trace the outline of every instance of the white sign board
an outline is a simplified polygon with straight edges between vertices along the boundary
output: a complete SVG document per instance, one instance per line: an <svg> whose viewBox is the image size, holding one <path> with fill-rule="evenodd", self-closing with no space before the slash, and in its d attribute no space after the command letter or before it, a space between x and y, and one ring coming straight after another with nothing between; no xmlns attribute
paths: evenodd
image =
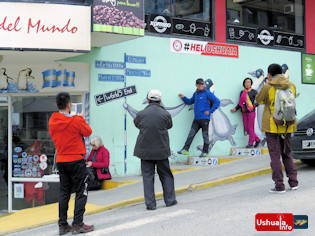
<svg viewBox="0 0 315 236"><path fill-rule="evenodd" d="M232 148L232 156L260 156L261 154L261 149L252 149L236 148Z"/></svg>
<svg viewBox="0 0 315 236"><path fill-rule="evenodd" d="M19 184L15 183L14 186L14 198L24 198L24 184Z"/></svg>
<svg viewBox="0 0 315 236"><path fill-rule="evenodd" d="M210 166L214 166L218 165L218 158L204 157L189 157L189 165L193 165Z"/></svg>
<svg viewBox="0 0 315 236"><path fill-rule="evenodd" d="M40 49L50 49L84 51L90 51L91 44L90 40L91 34L91 10L90 6L83 6L59 4L21 3L9 2L0 2L0 48L17 48Z"/></svg>

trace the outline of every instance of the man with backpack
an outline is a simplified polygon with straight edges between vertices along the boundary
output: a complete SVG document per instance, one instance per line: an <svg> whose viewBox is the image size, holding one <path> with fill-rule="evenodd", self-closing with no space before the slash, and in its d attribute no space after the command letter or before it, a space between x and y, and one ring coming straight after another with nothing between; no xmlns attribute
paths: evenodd
<svg viewBox="0 0 315 236"><path fill-rule="evenodd" d="M295 103L296 89L295 85L286 78L282 73L282 67L278 64L271 64L268 68L268 76L269 82L264 85L256 97L256 101L260 104L266 104L263 112L262 131L266 133L267 144L271 160L272 178L275 183L275 188L269 190L270 193L286 193L285 186L283 182L282 163L284 164L287 177L289 178L288 182L291 190L298 190L297 169L293 162L293 159L291 153L291 133L296 131L295 108ZM283 158L281 163L280 156Z"/></svg>

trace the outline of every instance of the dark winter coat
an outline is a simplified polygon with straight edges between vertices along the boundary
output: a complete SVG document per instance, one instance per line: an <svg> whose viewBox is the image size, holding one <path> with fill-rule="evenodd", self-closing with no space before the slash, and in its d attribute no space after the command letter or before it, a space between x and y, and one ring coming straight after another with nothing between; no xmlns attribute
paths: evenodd
<svg viewBox="0 0 315 236"><path fill-rule="evenodd" d="M136 143L134 151L134 155L141 159L148 160L160 160L167 159L171 154L169 143L169 138L168 131L172 126L172 119L170 113L163 108L160 104L156 103L150 103L145 109L137 113L137 115L134 120L134 124L140 131Z"/></svg>

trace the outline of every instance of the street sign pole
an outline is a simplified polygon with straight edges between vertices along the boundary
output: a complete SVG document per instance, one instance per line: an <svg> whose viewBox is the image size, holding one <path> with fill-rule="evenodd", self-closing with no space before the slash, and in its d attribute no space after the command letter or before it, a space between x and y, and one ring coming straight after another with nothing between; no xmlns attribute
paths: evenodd
<svg viewBox="0 0 315 236"><path fill-rule="evenodd" d="M125 177L127 174L127 156L127 120L127 111L128 110L124 109L124 171ZM126 53L124 53L124 88L126 88ZM127 97L125 97L125 104L127 104Z"/></svg>

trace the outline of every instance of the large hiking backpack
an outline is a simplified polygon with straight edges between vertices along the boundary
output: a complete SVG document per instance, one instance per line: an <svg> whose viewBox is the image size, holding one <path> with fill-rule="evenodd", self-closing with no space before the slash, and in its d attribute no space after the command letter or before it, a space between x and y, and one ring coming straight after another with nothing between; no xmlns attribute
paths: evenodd
<svg viewBox="0 0 315 236"><path fill-rule="evenodd" d="M273 117L274 122L278 125L286 125L288 126L293 124L295 120L296 116L296 103L294 94L292 90L290 89L283 90L279 89L276 89L275 95L275 99Z"/></svg>

